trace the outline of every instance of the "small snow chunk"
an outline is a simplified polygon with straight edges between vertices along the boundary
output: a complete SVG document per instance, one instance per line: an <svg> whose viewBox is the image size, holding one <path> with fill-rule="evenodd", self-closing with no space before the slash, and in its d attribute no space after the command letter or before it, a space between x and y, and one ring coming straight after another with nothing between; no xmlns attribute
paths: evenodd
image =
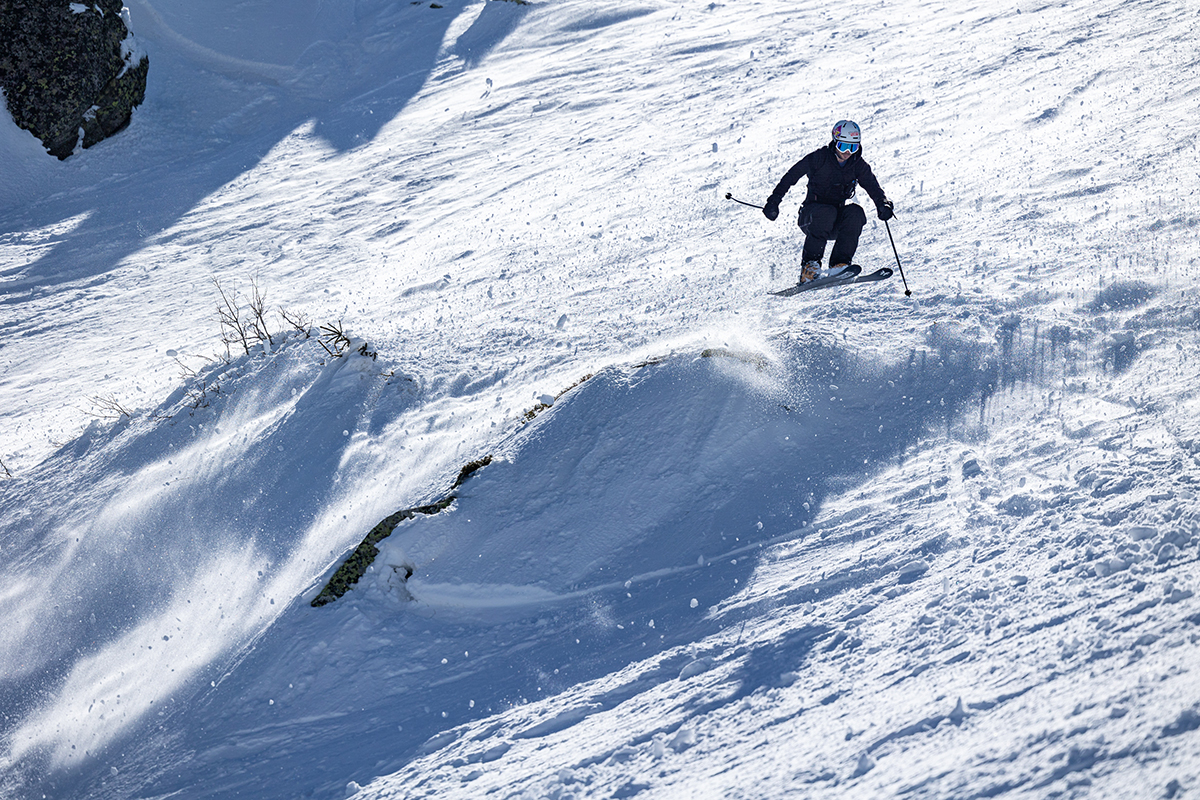
<svg viewBox="0 0 1200 800"><path fill-rule="evenodd" d="M862 753L859 758L854 772L852 776L856 778L865 774L875 767L876 763L872 757L866 753Z"/></svg>
<svg viewBox="0 0 1200 800"><path fill-rule="evenodd" d="M110 772L112 776L116 776L119 775L119 770L115 766L110 768Z"/></svg>
<svg viewBox="0 0 1200 800"><path fill-rule="evenodd" d="M546 406L552 406L555 400L554 396L549 394L543 394L538 398L540 403Z"/></svg>
<svg viewBox="0 0 1200 800"><path fill-rule="evenodd" d="M679 680L686 680L697 675L704 673L712 668L712 663L710 659L704 658L700 658L689 663L683 667L679 675Z"/></svg>
<svg viewBox="0 0 1200 800"><path fill-rule="evenodd" d="M694 609L698 607L699 604L697 599L693 597L690 601L689 606Z"/></svg>
<svg viewBox="0 0 1200 800"><path fill-rule="evenodd" d="M350 797L356 794L360 791L362 787L358 783L354 781L350 781L346 786L346 792L345 796Z"/></svg>
<svg viewBox="0 0 1200 800"><path fill-rule="evenodd" d="M1164 564L1176 558L1179 554L1179 550L1173 543L1167 542L1161 546L1158 552L1157 561L1158 564Z"/></svg>
<svg viewBox="0 0 1200 800"><path fill-rule="evenodd" d="M897 580L901 583L910 583L918 579L927 572L930 567L929 563L923 559L917 559L907 563L898 570Z"/></svg>
<svg viewBox="0 0 1200 800"><path fill-rule="evenodd" d="M1156 537L1158 533L1158 528L1149 526L1133 526L1128 529L1128 533L1131 539L1135 541L1142 541Z"/></svg>
<svg viewBox="0 0 1200 800"><path fill-rule="evenodd" d="M79 3L73 3L69 4L70 10L75 14L80 14L85 13L90 9L86 5Z"/></svg>
<svg viewBox="0 0 1200 800"><path fill-rule="evenodd" d="M677 752L682 752L696 744L696 735L693 729L685 727L680 729L677 734L673 737L669 743L670 747Z"/></svg>
<svg viewBox="0 0 1200 800"><path fill-rule="evenodd" d="M847 620L863 616L873 611L879 603L868 601L859 604L850 610L843 618Z"/></svg>

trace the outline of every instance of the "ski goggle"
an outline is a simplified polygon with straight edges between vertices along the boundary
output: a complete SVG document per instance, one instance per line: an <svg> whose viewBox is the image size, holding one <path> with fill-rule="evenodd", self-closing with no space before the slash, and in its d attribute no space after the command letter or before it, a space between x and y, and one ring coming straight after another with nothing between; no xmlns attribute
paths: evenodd
<svg viewBox="0 0 1200 800"><path fill-rule="evenodd" d="M842 153L849 154L855 154L859 149L859 144L857 143L840 141L836 141L835 144L837 150Z"/></svg>

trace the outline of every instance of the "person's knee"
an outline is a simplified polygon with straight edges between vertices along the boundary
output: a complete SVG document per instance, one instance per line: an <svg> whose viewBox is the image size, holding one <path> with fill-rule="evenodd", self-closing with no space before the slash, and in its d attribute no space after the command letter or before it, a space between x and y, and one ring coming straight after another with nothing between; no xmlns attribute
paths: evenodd
<svg viewBox="0 0 1200 800"><path fill-rule="evenodd" d="M851 204L846 207L845 214L845 220L846 224L852 225L860 229L864 227L866 223L866 216L862 207L856 204Z"/></svg>
<svg viewBox="0 0 1200 800"><path fill-rule="evenodd" d="M798 223L801 229L808 235L814 236L825 239L831 238L834 233L837 219L837 210L833 208L827 208L816 206L803 208L798 219Z"/></svg>

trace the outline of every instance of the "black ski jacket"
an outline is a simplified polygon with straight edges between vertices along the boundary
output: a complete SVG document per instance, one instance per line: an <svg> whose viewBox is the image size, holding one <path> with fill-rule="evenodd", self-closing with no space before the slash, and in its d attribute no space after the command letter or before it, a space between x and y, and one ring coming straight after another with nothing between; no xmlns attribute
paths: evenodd
<svg viewBox="0 0 1200 800"><path fill-rule="evenodd" d="M863 158L862 147L842 164L838 163L833 143L810 153L790 168L772 192L768 202L777 206L789 190L803 177L808 177L807 194L803 204L815 203L842 206L854 193L857 186L861 185L878 209L886 201L886 197L870 166Z"/></svg>

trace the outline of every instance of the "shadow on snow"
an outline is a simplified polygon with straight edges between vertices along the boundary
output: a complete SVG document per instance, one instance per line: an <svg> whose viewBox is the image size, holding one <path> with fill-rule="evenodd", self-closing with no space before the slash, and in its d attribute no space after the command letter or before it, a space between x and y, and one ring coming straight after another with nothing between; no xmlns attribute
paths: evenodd
<svg viewBox="0 0 1200 800"><path fill-rule="evenodd" d="M441 7L369 0L299 3L284 16L260 3L181 3L176 0L138 0L132 4L134 30L145 43L151 59L147 97L127 131L60 164L48 156L20 186L0 186L20 202L7 210L3 227L9 231L51 231L34 261L0 270L0 303L17 303L58 290L63 283L101 283L112 269L219 189L255 167L274 146L306 122L313 122L315 135L340 152L368 143L415 97L437 66L442 42L453 21L470 5L469 0L444 0ZM487 2L479 16L448 51L469 69L513 30L525 14L525 7L511 2ZM240 47L242 58L216 51L174 29L206 31L201 17L210 17L207 29L226 31L223 46ZM250 60L254 58L295 58L285 65ZM288 24L306 18L306 25Z"/></svg>

